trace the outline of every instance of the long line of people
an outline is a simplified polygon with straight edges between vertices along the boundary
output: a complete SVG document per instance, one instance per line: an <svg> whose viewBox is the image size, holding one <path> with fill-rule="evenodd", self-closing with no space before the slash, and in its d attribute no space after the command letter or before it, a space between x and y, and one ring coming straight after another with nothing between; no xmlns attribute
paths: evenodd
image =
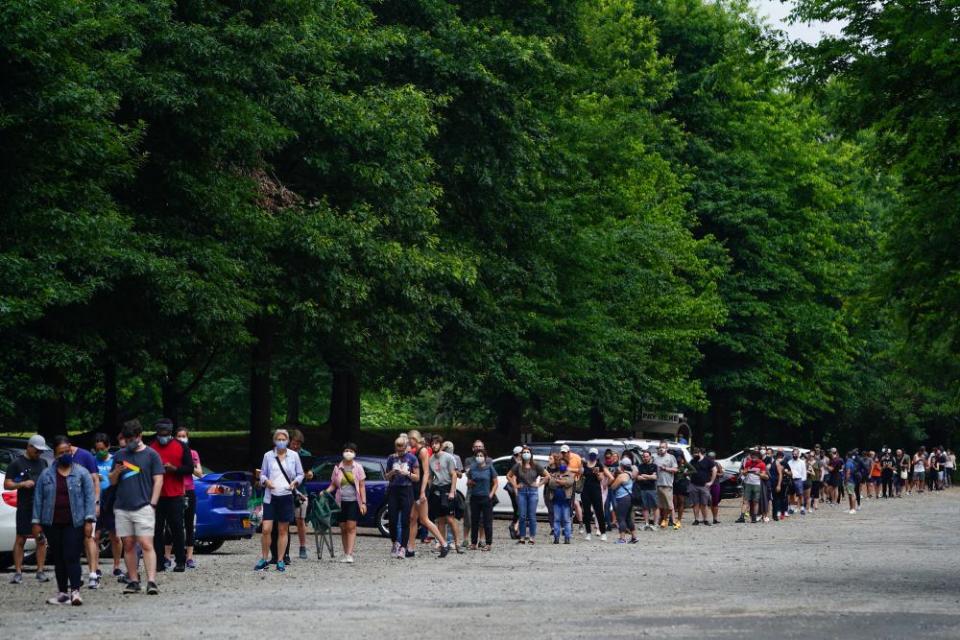
<svg viewBox="0 0 960 640"><path fill-rule="evenodd" d="M189 445L189 433L164 418L156 423L156 436L148 447L139 421L127 422L118 438L119 449L113 454L106 434L96 434L94 453L75 447L65 435L54 439L55 464L47 468L40 455L51 450L41 436L30 437L24 456L10 464L3 488L18 491L14 584L22 584L23 541L31 535L37 539L38 580L45 583L44 560L53 560L58 591L47 603L82 605L80 556L85 552L89 563L88 588L101 587L96 527L107 533L113 552L113 575L124 584L124 594L158 594L157 572L193 570L193 517L196 505L192 478L202 476L199 456ZM725 471L712 451L694 448L691 462L673 455L666 441L653 451L623 453L591 448L584 459L564 444L551 453L545 466L540 464L529 447L515 446L505 485L515 515L507 531L517 545L537 544L537 512L542 492L553 544L572 544L575 521L586 542L596 529L602 542L615 528L617 544L638 543L638 530L681 529L688 503L693 511L693 527L719 525L720 481ZM744 491L738 523L778 521L846 502L852 515L869 499L893 498L950 488L957 461L953 452L940 447L911 454L883 447L880 452L852 450L845 456L817 445L809 452L763 448L751 451L739 470ZM426 439L416 429L398 437L384 467L392 558L415 558L417 543L430 544L439 558L469 550L490 551L494 542L493 513L501 480L482 441L475 441L466 462L453 453L453 444L436 435ZM306 501L326 498L305 495L302 484L313 475L301 465L303 434L279 429L254 478L263 491L262 554L254 569L264 572L272 562L281 573L289 563L289 526L296 522L301 558L305 558ZM324 492L338 504L344 563L355 562L356 525L368 510L364 466L355 462L358 446L348 442ZM461 505L456 485L461 475L466 477L467 495Z"/></svg>

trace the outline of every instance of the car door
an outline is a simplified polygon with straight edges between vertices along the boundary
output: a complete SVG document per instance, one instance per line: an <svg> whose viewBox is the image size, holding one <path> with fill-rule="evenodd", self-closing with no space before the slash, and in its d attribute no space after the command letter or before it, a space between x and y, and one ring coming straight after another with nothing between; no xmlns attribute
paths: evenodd
<svg viewBox="0 0 960 640"><path fill-rule="evenodd" d="M381 463L374 461L369 461L365 460L360 462L365 472L365 487L367 502L367 513L361 520L362 526L377 526L376 519L377 512L386 499L386 489L388 484L384 477L385 473Z"/></svg>
<svg viewBox="0 0 960 640"><path fill-rule="evenodd" d="M498 477L498 486L496 494L498 502L494 509L494 513L513 513L512 501L510 495L506 490L508 483L506 476L507 472L511 469L515 462L512 457L510 458L498 460L494 462L494 468Z"/></svg>

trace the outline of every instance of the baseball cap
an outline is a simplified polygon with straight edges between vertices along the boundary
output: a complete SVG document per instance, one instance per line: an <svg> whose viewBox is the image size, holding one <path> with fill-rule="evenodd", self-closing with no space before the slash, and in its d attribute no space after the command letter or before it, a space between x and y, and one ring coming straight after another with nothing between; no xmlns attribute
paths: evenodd
<svg viewBox="0 0 960 640"><path fill-rule="evenodd" d="M565 444L560 447L560 451L561 453L565 453L570 451L570 446Z"/></svg>
<svg viewBox="0 0 960 640"><path fill-rule="evenodd" d="M28 445L31 446L40 451L50 451L50 447L47 446L44 436L38 434L30 437L28 441Z"/></svg>
<svg viewBox="0 0 960 640"><path fill-rule="evenodd" d="M599 455L599 452L597 448L593 447L591 447L588 451L589 456L590 455Z"/></svg>
<svg viewBox="0 0 960 640"><path fill-rule="evenodd" d="M522 447L520 446L515 446L512 451L514 455L521 453L522 449Z"/></svg>
<svg viewBox="0 0 960 640"><path fill-rule="evenodd" d="M632 461L629 457L625 457L621 459L620 464L621 467L631 467L632 465Z"/></svg>

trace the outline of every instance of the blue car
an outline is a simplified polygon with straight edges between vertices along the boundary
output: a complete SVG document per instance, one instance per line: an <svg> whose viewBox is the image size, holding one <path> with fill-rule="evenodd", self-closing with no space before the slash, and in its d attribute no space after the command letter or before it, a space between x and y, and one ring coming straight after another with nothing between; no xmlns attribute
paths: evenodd
<svg viewBox="0 0 960 640"><path fill-rule="evenodd" d="M365 484L368 510L358 523L359 527L377 528L382 536L389 537L386 493L388 482L384 479L386 458L367 456L357 456L353 463L362 465L366 476ZM312 470L314 478L305 482L306 490L311 494L318 493L328 487L334 466L342 459L337 456L318 456L303 458L304 468Z"/></svg>
<svg viewBox="0 0 960 640"><path fill-rule="evenodd" d="M196 497L195 544L194 549L196 553L212 553L221 547L225 541L252 538L254 531L248 503L252 495L252 474L241 471L230 471L220 473L210 472L194 481Z"/></svg>

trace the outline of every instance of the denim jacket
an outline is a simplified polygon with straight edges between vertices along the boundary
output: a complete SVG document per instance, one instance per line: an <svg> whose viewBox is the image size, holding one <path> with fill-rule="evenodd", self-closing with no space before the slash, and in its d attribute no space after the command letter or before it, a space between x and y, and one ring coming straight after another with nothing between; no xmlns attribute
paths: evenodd
<svg viewBox="0 0 960 640"><path fill-rule="evenodd" d="M69 499L74 527L80 527L86 522L95 522L95 506L93 480L88 470L74 463L71 468L70 473L66 478ZM47 468L41 473L35 487L32 520L33 524L51 525L53 520L57 486L57 469L55 465Z"/></svg>

